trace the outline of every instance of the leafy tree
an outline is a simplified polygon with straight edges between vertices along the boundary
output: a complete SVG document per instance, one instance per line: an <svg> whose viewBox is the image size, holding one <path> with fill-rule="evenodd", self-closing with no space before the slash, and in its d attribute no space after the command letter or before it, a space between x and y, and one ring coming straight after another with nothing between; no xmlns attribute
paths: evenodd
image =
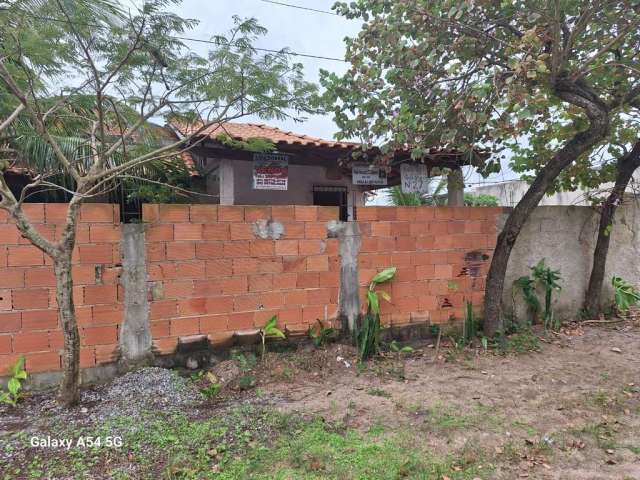
<svg viewBox="0 0 640 480"><path fill-rule="evenodd" d="M334 106L334 115L343 137L358 137L368 144L381 144L380 163L389 162L395 149L409 147L415 160L433 161L432 147L462 150L471 161L476 158L478 149L489 148L493 154L480 170L486 174L499 168L499 153L505 142L526 138L535 139L538 132L552 124L565 140L548 146L547 155L527 161L540 165L528 191L510 214L498 238L487 280L485 300L485 328L490 336L503 328L501 301L507 264L513 246L525 221L564 169L588 156L594 148L608 137L612 123L638 102L640 91L639 71L635 68L638 58L640 14L637 7L621 1L603 3L591 0L520 0L505 2L458 0L389 2L385 0L359 0L336 4L337 11L349 18L360 18L365 22L357 38L347 39L347 57L353 65L343 77L323 71L321 81L327 90L325 100Z"/></svg>
<svg viewBox="0 0 640 480"><path fill-rule="evenodd" d="M492 195L486 194L482 194L464 193L464 200L465 206L478 206L493 207L498 206L498 198Z"/></svg>
<svg viewBox="0 0 640 480"><path fill-rule="evenodd" d="M301 65L291 63L286 51L260 56L252 45L265 31L256 21L238 19L228 36L215 36L213 48L204 56L198 55L177 39L197 23L168 11L169 0L150 0L143 3L139 10L125 13L116 0L56 0L48 2L1 2L0 21L0 137L3 158L0 179L0 207L10 214L21 234L52 259L56 280L58 311L64 336L63 375L59 398L65 406L77 403L79 396L79 339L72 288L71 261L76 238L76 226L79 209L84 201L108 191L117 180L142 180L138 172L154 162L173 160L198 141L190 141L207 128L247 115L257 115L264 118L280 118L312 111L308 106L315 87L303 80ZM65 189L70 197L65 222L55 241L47 239L36 230L22 208L30 193L41 188ZM3 172L17 162L32 159L23 143L13 140L26 132L35 132L37 143L49 153L39 156L47 159L30 183L15 195L10 189ZM178 123L190 132L178 141L141 142L142 132L152 117ZM71 178L70 186L56 181L61 176ZM72 142L68 137L64 132L75 132Z"/></svg>

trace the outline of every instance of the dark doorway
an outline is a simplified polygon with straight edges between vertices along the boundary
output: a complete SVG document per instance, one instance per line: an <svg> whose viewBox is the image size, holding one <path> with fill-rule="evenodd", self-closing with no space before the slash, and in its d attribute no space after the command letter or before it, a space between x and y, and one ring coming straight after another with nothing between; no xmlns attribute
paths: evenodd
<svg viewBox="0 0 640 480"><path fill-rule="evenodd" d="M342 221L348 221L347 192L347 187L316 186L313 189L313 204L317 206L339 206L339 219Z"/></svg>

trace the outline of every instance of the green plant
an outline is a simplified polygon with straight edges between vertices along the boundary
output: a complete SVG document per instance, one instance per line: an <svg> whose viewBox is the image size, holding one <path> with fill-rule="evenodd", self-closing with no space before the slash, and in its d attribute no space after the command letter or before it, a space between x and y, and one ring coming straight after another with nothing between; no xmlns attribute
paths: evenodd
<svg viewBox="0 0 640 480"><path fill-rule="evenodd" d="M389 347L392 352L399 353L411 354L415 352L415 350L410 346L400 346L396 340L393 340L389 345Z"/></svg>
<svg viewBox="0 0 640 480"><path fill-rule="evenodd" d="M498 198L492 195L486 194L482 194L464 193L464 202L465 206L478 206L493 207L498 206Z"/></svg>
<svg viewBox="0 0 640 480"><path fill-rule="evenodd" d="M15 407L20 399L23 397L22 391L22 382L26 379L28 375L24 367L25 358L22 355L11 368L10 371L10 377L7 384L7 391L0 392L0 402L8 404Z"/></svg>
<svg viewBox="0 0 640 480"><path fill-rule="evenodd" d="M218 395L219 392L221 391L222 385L218 383L213 383L203 388L199 391L207 398L212 398Z"/></svg>
<svg viewBox="0 0 640 480"><path fill-rule="evenodd" d="M359 324L356 329L355 336L358 352L358 360L360 362L377 354L380 349L380 303L379 296L390 302L390 297L385 291L376 291L376 287L381 284L390 281L394 276L397 270L395 267L390 267L376 274L371 281L367 293L367 308L365 314L361 316Z"/></svg>
<svg viewBox="0 0 640 480"><path fill-rule="evenodd" d="M537 288L541 286L544 290L544 302L543 321L545 330L552 329L556 330L560 327L559 320L554 319L554 313L552 307L552 296L554 290L560 291L561 287L558 282L561 278L559 270L553 270L545 264L545 259L543 258L535 265L531 267L531 277L527 276L523 276L519 278L514 282L514 286L521 290L525 301L533 316L534 323L541 309L541 305L536 293Z"/></svg>
<svg viewBox="0 0 640 480"><path fill-rule="evenodd" d="M474 314L473 310L473 306L472 302L468 301L465 304L465 317L463 325L463 341L468 344L476 337L478 328L477 321Z"/></svg>
<svg viewBox="0 0 640 480"><path fill-rule="evenodd" d="M261 356L263 359L266 351L266 338L286 338L286 334L277 327L277 315L275 315L269 319L263 328L260 332L262 346Z"/></svg>
<svg viewBox="0 0 640 480"><path fill-rule="evenodd" d="M325 327L322 321L318 319L317 322L317 328L310 326L307 331L307 335L311 338L313 342L316 347L320 347L324 345L335 333L335 329L330 327Z"/></svg>
<svg viewBox="0 0 640 480"><path fill-rule="evenodd" d="M614 289L614 298L616 309L621 313L626 313L631 307L640 303L640 293L630 284L620 277L616 276L612 276L612 285Z"/></svg>

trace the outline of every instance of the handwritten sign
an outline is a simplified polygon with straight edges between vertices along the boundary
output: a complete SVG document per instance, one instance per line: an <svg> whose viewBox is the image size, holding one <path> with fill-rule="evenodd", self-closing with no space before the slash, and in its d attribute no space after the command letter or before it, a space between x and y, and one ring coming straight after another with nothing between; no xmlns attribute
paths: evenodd
<svg viewBox="0 0 640 480"><path fill-rule="evenodd" d="M387 176L385 171L372 165L365 163L356 163L352 165L352 183L355 185L387 185Z"/></svg>
<svg viewBox="0 0 640 480"><path fill-rule="evenodd" d="M408 193L428 193L429 185L430 181L427 167L421 164L403 163L400 168L401 174L401 187L403 192Z"/></svg>
<svg viewBox="0 0 640 480"><path fill-rule="evenodd" d="M262 153L255 153L253 159L253 189L258 190L288 190L288 157L282 154Z"/></svg>

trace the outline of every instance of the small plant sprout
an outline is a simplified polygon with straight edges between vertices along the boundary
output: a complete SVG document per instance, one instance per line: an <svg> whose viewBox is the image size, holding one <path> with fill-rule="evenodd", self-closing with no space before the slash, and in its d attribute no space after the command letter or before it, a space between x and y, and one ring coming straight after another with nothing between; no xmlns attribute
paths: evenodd
<svg viewBox="0 0 640 480"><path fill-rule="evenodd" d="M0 402L8 404L15 407L20 399L23 397L22 388L22 382L27 379L28 375L24 367L25 359L21 355L10 370L10 377L7 384L7 391L0 391Z"/></svg>
<svg viewBox="0 0 640 480"><path fill-rule="evenodd" d="M277 327L277 316L275 315L269 319L262 330L260 332L262 344L262 351L261 356L263 359L266 351L266 340L268 337L273 338L286 338L285 333Z"/></svg>
<svg viewBox="0 0 640 480"><path fill-rule="evenodd" d="M308 327L307 334L311 339L316 347L320 347L324 345L335 333L335 329L330 327L325 327L323 322L319 318L317 321L317 325Z"/></svg>
<svg viewBox="0 0 640 480"><path fill-rule="evenodd" d="M632 306L634 306L640 303L640 293L630 284L619 276L612 276L612 284L614 291L614 299L616 310L622 314L626 314Z"/></svg>
<svg viewBox="0 0 640 480"><path fill-rule="evenodd" d="M534 323L541 308L541 304L535 292L540 285L544 290L544 303L543 320L545 330L552 329L557 330L560 326L559 321L554 318L554 313L552 307L552 296L554 290L560 291L562 286L558 283L561 278L559 270L553 270L545 264L545 259L543 259L531 268L531 277L527 276L521 277L514 282L514 286L521 290L526 303L533 315Z"/></svg>

